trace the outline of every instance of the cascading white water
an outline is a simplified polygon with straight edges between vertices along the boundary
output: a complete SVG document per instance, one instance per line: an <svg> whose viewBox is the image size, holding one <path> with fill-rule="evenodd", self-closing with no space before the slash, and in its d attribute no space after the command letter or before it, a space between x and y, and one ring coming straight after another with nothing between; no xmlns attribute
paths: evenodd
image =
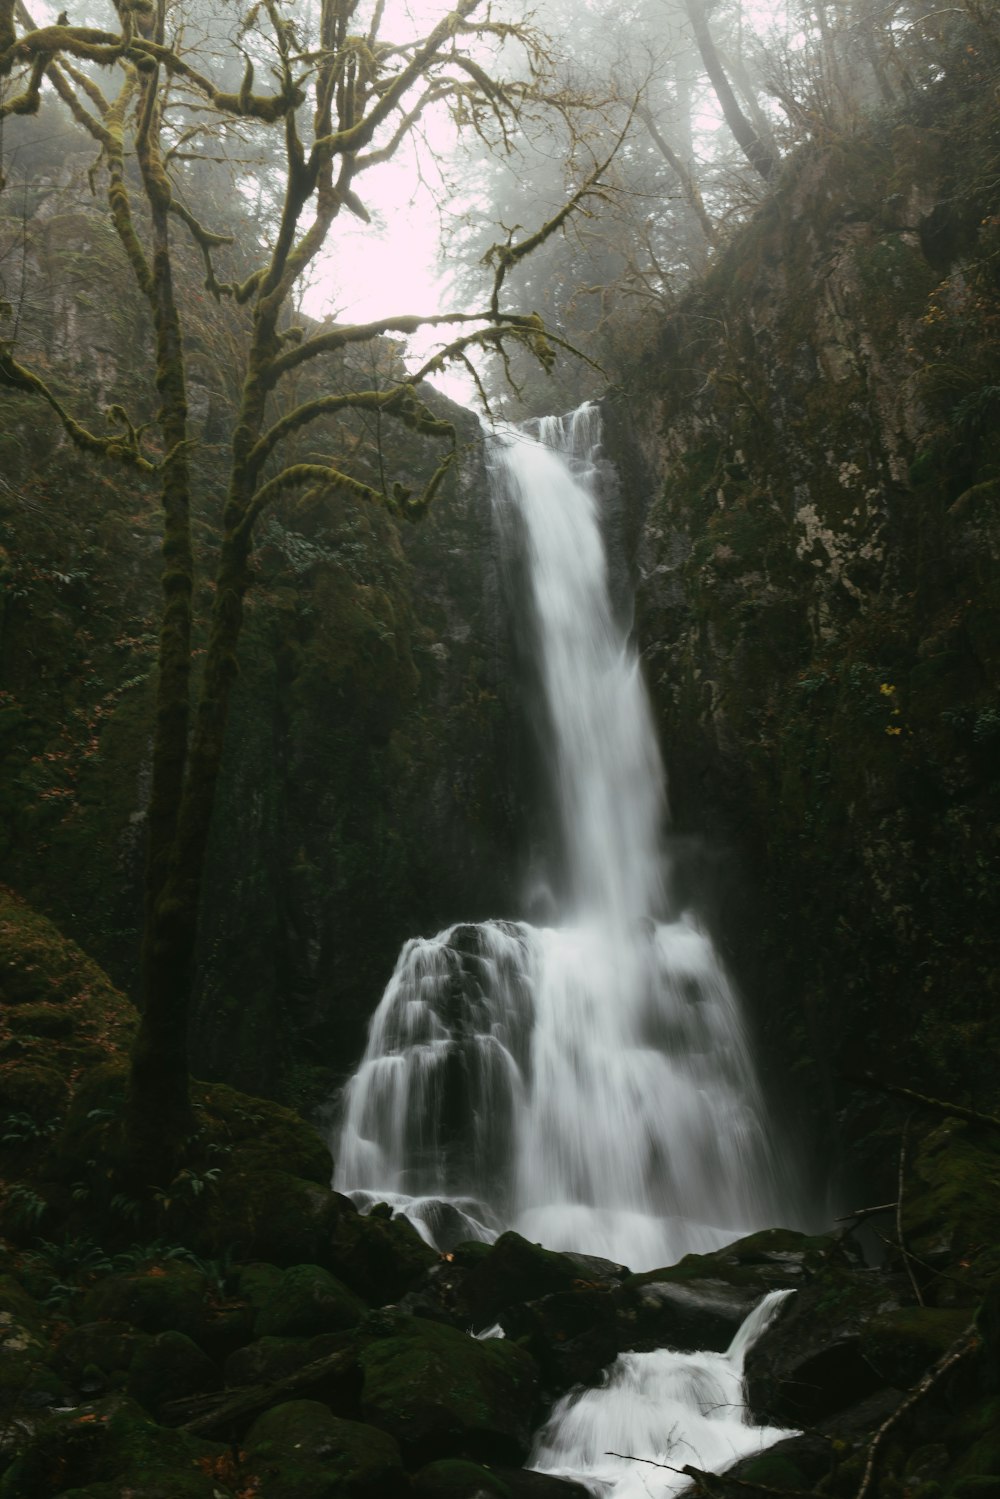
<svg viewBox="0 0 1000 1499"><path fill-rule="evenodd" d="M460 926L407 944L371 1024L366 1054L346 1090L334 1185L365 1203L389 1200L441 1247L513 1227L550 1247L593 1253L638 1268L670 1263L687 1251L711 1249L774 1217L773 1175L756 1082L735 998L710 941L689 916L664 910L663 774L638 664L612 614L599 518L599 416L586 406L569 418L543 420L535 437L511 429L491 439L494 503L500 518L516 517L527 558L534 629L563 849L565 921L551 928L496 922Z"/></svg>
<svg viewBox="0 0 1000 1499"><path fill-rule="evenodd" d="M688 1487L691 1480L678 1470L690 1465L704 1472L719 1473L740 1458L759 1451L791 1433L779 1429L752 1425L743 1400L742 1376L745 1354L772 1318L789 1291L771 1292L747 1317L726 1353L681 1354L668 1349L619 1355L599 1388L571 1392L560 1400L536 1438L529 1466L554 1476L575 1479L606 1499L665 1499Z"/></svg>

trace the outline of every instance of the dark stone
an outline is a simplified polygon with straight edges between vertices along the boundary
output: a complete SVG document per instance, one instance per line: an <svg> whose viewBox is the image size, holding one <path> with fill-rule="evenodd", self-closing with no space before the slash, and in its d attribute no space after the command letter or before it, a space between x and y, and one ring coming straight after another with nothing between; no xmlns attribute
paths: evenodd
<svg viewBox="0 0 1000 1499"><path fill-rule="evenodd" d="M349 1344L344 1334L321 1334L314 1338L297 1337L293 1338L264 1337L256 1340L233 1352L226 1361L224 1368L225 1385L235 1387L274 1383L285 1378L306 1365L340 1350Z"/></svg>
<svg viewBox="0 0 1000 1499"><path fill-rule="evenodd" d="M345 1285L372 1305L382 1305L396 1301L414 1287L439 1259L438 1253L429 1247L405 1219L361 1215L347 1197L334 1194L335 1220L322 1260Z"/></svg>
<svg viewBox="0 0 1000 1499"><path fill-rule="evenodd" d="M427 1462L444 1456L460 1456L478 1461L518 1463L525 1458L535 1419L538 1371L528 1353L502 1339L480 1341L438 1323L385 1312L374 1314L361 1332L368 1335L359 1352L364 1375L361 1415L391 1433L412 1462Z"/></svg>
<svg viewBox="0 0 1000 1499"><path fill-rule="evenodd" d="M478 1258L462 1287L461 1298L473 1328L479 1330L495 1324L504 1308L558 1292L570 1291L580 1278L578 1266L567 1256L550 1251L530 1242L512 1231L501 1235L487 1252Z"/></svg>
<svg viewBox="0 0 1000 1499"><path fill-rule="evenodd" d="M155 1419L159 1419L165 1406L171 1401L219 1390L223 1384L219 1369L190 1338L178 1331L166 1331L144 1341L136 1350L129 1369L126 1387L128 1395L138 1401Z"/></svg>
<svg viewBox="0 0 1000 1499"><path fill-rule="evenodd" d="M253 1473L261 1499L395 1499L406 1487L399 1449L392 1437L370 1426L336 1417L319 1401L299 1400L277 1405L258 1418L246 1437L246 1467Z"/></svg>

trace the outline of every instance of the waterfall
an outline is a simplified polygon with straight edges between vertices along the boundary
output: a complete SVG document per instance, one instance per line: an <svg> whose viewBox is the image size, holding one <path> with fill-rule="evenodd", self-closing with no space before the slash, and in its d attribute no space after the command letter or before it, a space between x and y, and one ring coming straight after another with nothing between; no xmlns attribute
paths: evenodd
<svg viewBox="0 0 1000 1499"><path fill-rule="evenodd" d="M551 928L510 920L461 925L407 943L371 1024L366 1053L345 1091L334 1185L363 1205L385 1200L407 1214L429 1241L444 1249L465 1238L490 1239L509 1226L551 1248L584 1251L641 1268L673 1262L684 1253L714 1248L775 1217L774 1176L759 1092L736 998L709 938L689 913L668 910L665 881L663 773L638 663L612 608L600 518L602 465L598 409L588 406L568 418L543 420L533 433L507 428L489 440L493 496L499 531L523 550L530 589L529 609L550 755L550 791L563 851L546 872L562 916Z"/></svg>
<svg viewBox="0 0 1000 1499"><path fill-rule="evenodd" d="M664 1499L689 1487L690 1479L679 1471L689 1464L705 1472L721 1472L740 1458L763 1449L791 1433L780 1429L753 1425L744 1404L742 1378L745 1354L792 1291L773 1291L747 1317L726 1353L678 1353L668 1349L619 1355L599 1388L571 1392L559 1400L536 1438L529 1465L539 1471L580 1482L606 1499L648 1499L652 1492Z"/></svg>

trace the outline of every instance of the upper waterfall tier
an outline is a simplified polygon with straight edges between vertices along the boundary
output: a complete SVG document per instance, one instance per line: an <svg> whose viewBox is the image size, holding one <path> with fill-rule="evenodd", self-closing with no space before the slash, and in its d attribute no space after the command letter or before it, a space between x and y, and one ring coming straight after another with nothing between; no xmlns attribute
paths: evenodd
<svg viewBox="0 0 1000 1499"><path fill-rule="evenodd" d="M500 517L515 516L523 528L527 556L534 641L542 682L553 789L566 856L568 908L578 917L621 925L641 917L662 915L664 901L661 832L665 812L664 775L638 665L613 615L609 596L607 559L599 522L599 412L587 405L567 418L544 418L535 441L522 431L507 429L494 438L491 467L495 509Z"/></svg>

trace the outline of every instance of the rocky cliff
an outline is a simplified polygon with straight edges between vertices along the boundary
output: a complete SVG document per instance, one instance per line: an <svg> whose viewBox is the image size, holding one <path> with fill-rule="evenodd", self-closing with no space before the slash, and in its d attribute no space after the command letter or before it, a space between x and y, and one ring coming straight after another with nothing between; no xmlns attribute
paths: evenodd
<svg viewBox="0 0 1000 1499"><path fill-rule="evenodd" d="M996 1099L999 731L1000 727L997 559L1000 542L1000 203L997 186L1000 115L973 56L908 111L856 136L818 140L787 164L776 191L644 348L626 386L611 403L612 441L645 519L638 545L638 636L666 747L676 832L690 853L694 833L722 852L712 868L719 931L752 1002L776 1092L824 1133L833 1114L846 1108L846 1137L869 1165L881 1148L869 1134L884 1111L849 1080L864 1071L989 1107Z"/></svg>

